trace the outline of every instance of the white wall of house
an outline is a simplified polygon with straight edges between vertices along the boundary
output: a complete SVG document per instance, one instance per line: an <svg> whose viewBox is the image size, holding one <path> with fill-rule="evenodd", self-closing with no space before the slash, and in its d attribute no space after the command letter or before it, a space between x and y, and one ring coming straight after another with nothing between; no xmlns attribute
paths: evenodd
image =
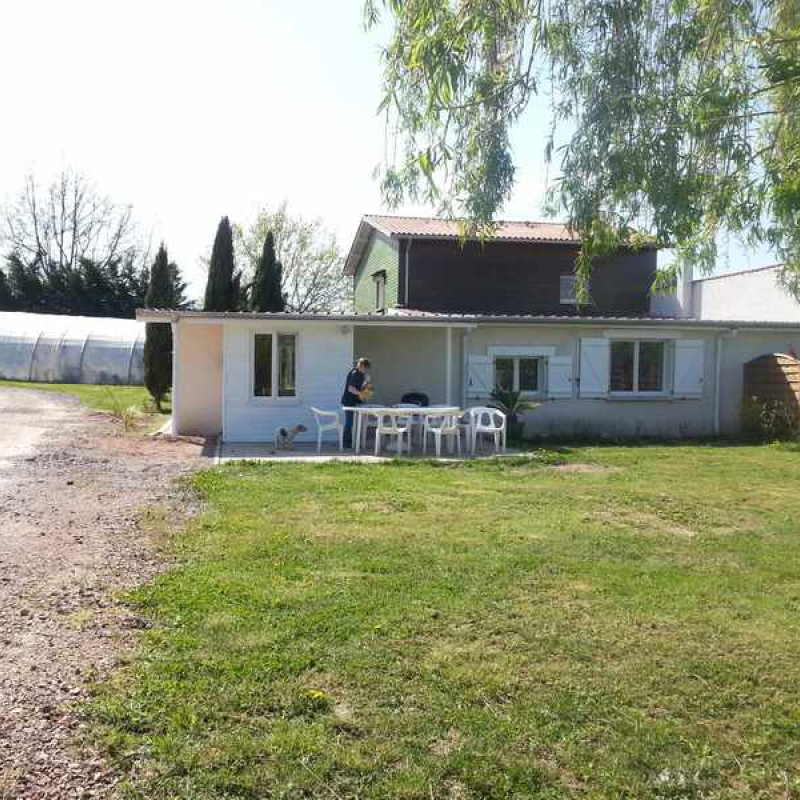
<svg viewBox="0 0 800 800"><path fill-rule="evenodd" d="M720 433L735 434L740 426L743 364L766 353L800 351L800 326L768 330L741 329L730 332L680 326L613 327L601 322L577 326L482 324L468 329L451 329L451 401L461 406L485 403L494 384L494 363L497 358L537 358L540 366L539 392L530 398L542 404L524 417L527 436L649 436L682 437L714 434L717 405ZM180 320L176 342L176 418L181 433L214 434L222 428L227 441L271 441L276 428L304 424L309 430L300 440L314 441L315 427L311 406L337 410L346 374L356 355L371 357L377 402L395 404L406 391L424 391L433 403L447 402L447 334L444 325L426 327L362 326L323 322L228 321L206 325ZM665 360L663 392L615 395L609 388L611 343L618 341L664 341ZM297 337L296 397L255 397L254 392L254 338L256 333L291 333ZM719 351L719 392L715 389Z"/></svg>
<svg viewBox="0 0 800 800"><path fill-rule="evenodd" d="M527 436L660 436L669 437L711 435L714 423L714 333L646 327L640 329L612 328L599 324L580 328L563 326L482 326L469 333L467 346L469 369L467 393L470 406L485 401L491 389L494 359L516 355L541 358L540 393L529 398L542 405L524 415L525 431ZM613 395L608 388L610 343L615 339L664 341L667 359L663 395Z"/></svg>
<svg viewBox="0 0 800 800"><path fill-rule="evenodd" d="M222 430L223 324L197 324L180 321L174 329L173 378L173 425L177 433L184 435L215 436Z"/></svg>
<svg viewBox="0 0 800 800"><path fill-rule="evenodd" d="M288 321L284 323L234 321L224 325L223 435L226 441L237 442L272 441L276 428L304 424L309 432L298 437L298 441L316 441L316 428L311 406L329 410L338 410L345 377L353 362L353 326L335 323ZM254 338L256 333L293 334L297 335L296 397L255 397L253 387L254 365Z"/></svg>

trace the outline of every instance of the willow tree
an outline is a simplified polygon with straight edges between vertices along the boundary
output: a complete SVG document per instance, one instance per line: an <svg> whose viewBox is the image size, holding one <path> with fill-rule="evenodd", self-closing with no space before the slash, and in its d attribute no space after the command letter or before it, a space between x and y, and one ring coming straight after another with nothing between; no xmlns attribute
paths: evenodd
<svg viewBox="0 0 800 800"><path fill-rule="evenodd" d="M595 257L621 245L637 245L640 232L676 252L674 270L689 262L706 271L714 265L718 235L726 230L753 244L768 242L785 261L787 281L800 274L800 4L795 0L476 0L456 3L437 0L366 0L366 21L370 27L386 12L394 25L384 53L384 98L381 105L399 145L383 168L382 189L390 204L409 198L433 203L446 213L465 217L470 228L490 230L493 215L511 195L516 170L508 133L536 98L538 111L548 114L552 132L544 157L559 160L548 198L549 210L565 215L582 240L578 271L585 280Z"/></svg>

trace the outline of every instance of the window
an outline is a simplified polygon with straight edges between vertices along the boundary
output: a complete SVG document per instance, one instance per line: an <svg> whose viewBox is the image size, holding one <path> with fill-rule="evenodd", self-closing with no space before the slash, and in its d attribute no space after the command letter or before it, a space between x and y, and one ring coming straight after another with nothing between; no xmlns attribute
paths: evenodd
<svg viewBox="0 0 800 800"><path fill-rule="evenodd" d="M665 357L665 341L611 341L610 378L609 387L611 392L643 393L664 391Z"/></svg>
<svg viewBox="0 0 800 800"><path fill-rule="evenodd" d="M375 310L383 310L386 306L386 275L385 270L374 274L373 278L375 282Z"/></svg>
<svg viewBox="0 0 800 800"><path fill-rule="evenodd" d="M523 357L519 358L505 357L497 357L494 361L494 386L507 391L518 391L524 393L536 393L540 391L540 358Z"/></svg>
<svg viewBox="0 0 800 800"><path fill-rule="evenodd" d="M564 305L574 305L576 302L576 289L577 279L575 276L567 275L562 275L560 278L560 303Z"/></svg>
<svg viewBox="0 0 800 800"><path fill-rule="evenodd" d="M255 334L254 361L254 395L258 397L272 397L272 334Z"/></svg>
<svg viewBox="0 0 800 800"><path fill-rule="evenodd" d="M278 395L281 397L296 397L296 337L293 335L278 335L278 372L279 376L278 387Z"/></svg>
<svg viewBox="0 0 800 800"><path fill-rule="evenodd" d="M296 334L255 334L253 353L254 362L253 383L253 393L255 397L280 398L295 397L297 392L296 381ZM273 368L277 363L277 369Z"/></svg>

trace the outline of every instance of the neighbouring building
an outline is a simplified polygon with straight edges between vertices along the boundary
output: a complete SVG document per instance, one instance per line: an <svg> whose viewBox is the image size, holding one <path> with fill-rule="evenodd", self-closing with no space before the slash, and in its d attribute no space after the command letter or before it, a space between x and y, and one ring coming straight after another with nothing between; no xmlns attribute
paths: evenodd
<svg viewBox="0 0 800 800"><path fill-rule="evenodd" d="M780 307L772 300L741 299L742 294L773 291L773 283L746 273L694 282L688 275L674 298L650 296L656 265L655 249L621 253L597 265L591 281L589 305L576 306L573 267L579 244L564 226L537 222L499 223L493 236L484 242L462 241L457 223L439 219L369 215L362 219L344 268L353 279L354 314L322 315L140 311L139 320L172 323L175 343L173 406L175 431L190 434L221 434L227 441L267 441L277 427L304 423L314 436L312 408L337 409L345 375L358 355L370 356L377 402L396 403L406 392L425 392L432 403L483 404L497 384L518 390L541 405L524 417L527 435L665 436L670 437L734 434L740 430L743 364L768 353L800 352L800 317L791 297ZM760 289L741 287L735 281L756 281ZM764 320L743 313L762 307ZM785 319L766 314L779 308ZM725 315L726 305L738 313Z"/></svg>

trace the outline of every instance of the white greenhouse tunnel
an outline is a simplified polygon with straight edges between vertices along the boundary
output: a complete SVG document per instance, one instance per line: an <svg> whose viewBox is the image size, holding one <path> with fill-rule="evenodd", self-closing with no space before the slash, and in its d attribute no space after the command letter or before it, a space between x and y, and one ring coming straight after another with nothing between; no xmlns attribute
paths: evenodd
<svg viewBox="0 0 800 800"><path fill-rule="evenodd" d="M144 374L144 359L145 324L134 320L126 319L12 312L0 312L0 379L66 383L116 384L142 385Z"/></svg>

